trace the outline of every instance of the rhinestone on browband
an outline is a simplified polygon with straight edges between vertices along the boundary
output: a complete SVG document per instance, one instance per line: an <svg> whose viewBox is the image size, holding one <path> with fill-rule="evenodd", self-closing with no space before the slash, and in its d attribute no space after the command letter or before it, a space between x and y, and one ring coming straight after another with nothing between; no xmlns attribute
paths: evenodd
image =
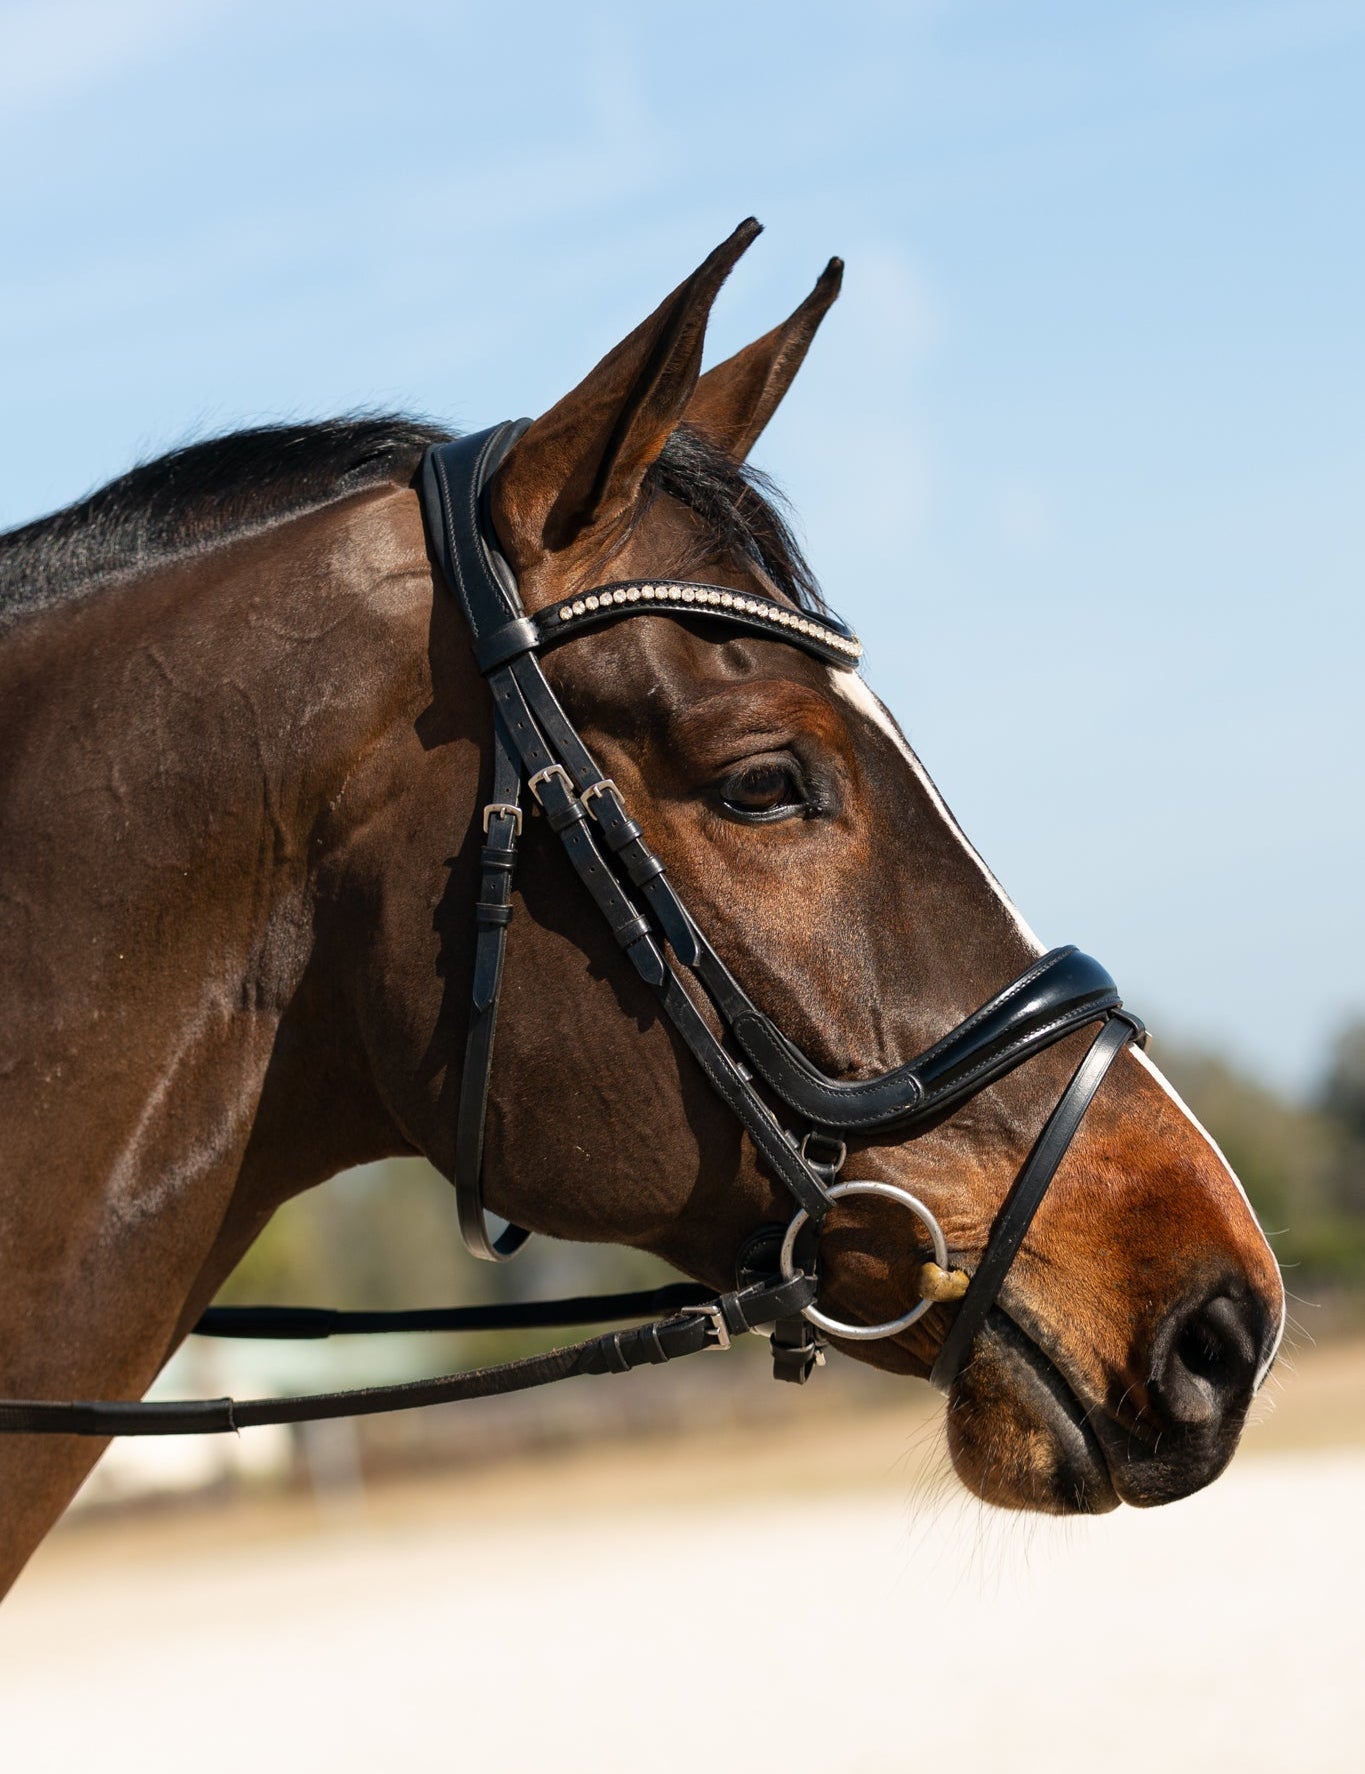
<svg viewBox="0 0 1365 1774"><path fill-rule="evenodd" d="M862 647L857 638L810 614L726 588L686 583L641 583L603 589L565 602L557 610L557 620L562 623L619 607L652 603L679 608L713 608L813 639L853 662L861 657Z"/></svg>

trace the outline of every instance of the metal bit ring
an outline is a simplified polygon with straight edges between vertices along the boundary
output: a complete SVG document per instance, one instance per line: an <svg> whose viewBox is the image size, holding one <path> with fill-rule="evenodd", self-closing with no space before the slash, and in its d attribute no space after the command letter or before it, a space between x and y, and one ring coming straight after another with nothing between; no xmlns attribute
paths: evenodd
<svg viewBox="0 0 1365 1774"><path fill-rule="evenodd" d="M929 1232L933 1248L934 1261L942 1268L948 1268L948 1254L945 1236L937 1220L925 1204L907 1191L889 1183L872 1180L853 1180L833 1185L828 1192L832 1200L849 1195L863 1194L881 1196L897 1201L915 1215ZM853 1340L880 1340L897 1334L916 1322L935 1302L922 1298L902 1317L878 1325L868 1326L847 1323L830 1317L813 1305L804 1309L803 1317L828 1334ZM780 1250L779 1263L783 1279L791 1280L795 1273L794 1252L797 1236L809 1217L805 1209L799 1209L788 1227Z"/></svg>

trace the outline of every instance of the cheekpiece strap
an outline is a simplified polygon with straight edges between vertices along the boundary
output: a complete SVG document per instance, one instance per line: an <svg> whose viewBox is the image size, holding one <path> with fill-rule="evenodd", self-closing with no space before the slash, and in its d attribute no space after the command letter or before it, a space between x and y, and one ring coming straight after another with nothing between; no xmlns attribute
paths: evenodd
<svg viewBox="0 0 1365 1774"><path fill-rule="evenodd" d="M723 587L680 581L623 582L598 588L531 618L525 615L510 567L500 554L486 508L485 486L530 422L523 419L432 448L423 462L421 493L426 523L445 574L470 627L475 656L494 697L493 791L484 812L483 874L477 911L473 998L459 1094L453 1175L461 1233L473 1254L496 1261L516 1253L527 1234L513 1225L494 1237L484 1214L481 1177L498 1001L521 816L520 789L525 783L631 964L653 990L712 1085L746 1127L767 1164L817 1224L829 1209L828 1187L684 991L660 938L686 966L698 966L711 954L644 838L556 699L536 657L542 650L620 616L659 613L677 619L700 618L765 638L780 638L837 667L854 668L862 648L842 623Z"/></svg>

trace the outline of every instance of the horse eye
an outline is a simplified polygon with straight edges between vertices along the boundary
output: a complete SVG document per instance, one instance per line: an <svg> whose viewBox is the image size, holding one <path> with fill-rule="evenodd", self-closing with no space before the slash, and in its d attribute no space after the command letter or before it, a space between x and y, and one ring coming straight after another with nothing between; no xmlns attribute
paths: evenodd
<svg viewBox="0 0 1365 1774"><path fill-rule="evenodd" d="M718 783L718 795L723 808L733 816L752 822L789 818L806 812L808 804L804 785L794 764L776 759L748 763Z"/></svg>

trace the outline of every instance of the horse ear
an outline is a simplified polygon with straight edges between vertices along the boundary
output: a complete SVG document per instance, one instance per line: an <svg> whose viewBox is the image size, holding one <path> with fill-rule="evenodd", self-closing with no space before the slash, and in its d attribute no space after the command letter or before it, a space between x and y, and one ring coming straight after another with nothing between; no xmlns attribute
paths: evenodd
<svg viewBox="0 0 1365 1774"><path fill-rule="evenodd" d="M741 224L661 306L619 345L571 392L530 426L495 476L490 492L494 522L505 549L519 571L623 516L633 506L645 474L684 415L699 377L706 324L714 299L731 268L761 230L752 217Z"/></svg>
<svg viewBox="0 0 1365 1774"><path fill-rule="evenodd" d="M687 423L737 459L744 459L775 412L802 362L824 316L840 292L844 262L832 258L811 293L786 321L701 377L685 414Z"/></svg>

